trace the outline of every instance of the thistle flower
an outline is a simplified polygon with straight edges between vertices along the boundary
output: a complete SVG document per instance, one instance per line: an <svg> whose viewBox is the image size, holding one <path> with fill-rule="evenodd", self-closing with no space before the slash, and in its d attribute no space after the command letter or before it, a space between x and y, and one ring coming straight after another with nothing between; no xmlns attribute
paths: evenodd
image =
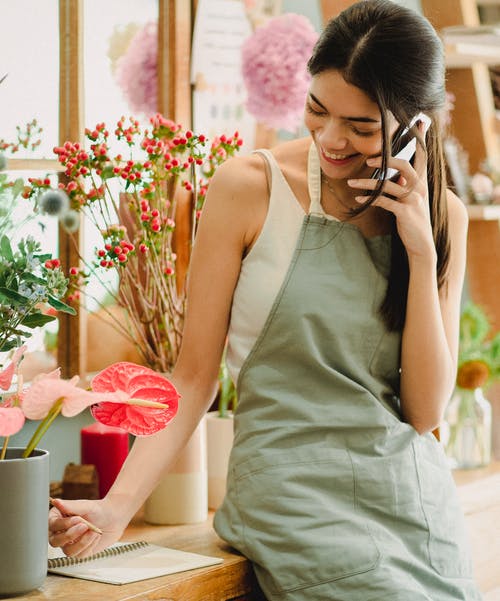
<svg viewBox="0 0 500 601"><path fill-rule="evenodd" d="M38 200L39 207L43 213L53 216L61 216L69 209L69 199L65 192L59 189L55 190L49 189L41 194Z"/></svg>
<svg viewBox="0 0 500 601"><path fill-rule="evenodd" d="M75 211L70 209L65 212L60 218L60 222L65 231L69 233L74 233L79 229L80 223L80 218L79 214Z"/></svg>

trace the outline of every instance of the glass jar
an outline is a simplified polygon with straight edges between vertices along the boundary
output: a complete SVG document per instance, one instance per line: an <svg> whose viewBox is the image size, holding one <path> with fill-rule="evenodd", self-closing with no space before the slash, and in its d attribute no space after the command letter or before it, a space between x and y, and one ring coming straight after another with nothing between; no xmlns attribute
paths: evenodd
<svg viewBox="0 0 500 601"><path fill-rule="evenodd" d="M484 397L482 388L468 389L457 387L445 413L445 421L442 438L451 467L455 469L469 469L487 466L491 460L492 423L491 414L491 406L488 400Z"/></svg>

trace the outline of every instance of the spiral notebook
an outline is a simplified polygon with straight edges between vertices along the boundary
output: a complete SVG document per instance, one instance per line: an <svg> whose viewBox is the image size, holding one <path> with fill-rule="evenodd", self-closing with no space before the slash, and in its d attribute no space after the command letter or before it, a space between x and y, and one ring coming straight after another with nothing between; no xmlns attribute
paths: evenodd
<svg viewBox="0 0 500 601"><path fill-rule="evenodd" d="M117 585L124 584L218 564L224 561L220 558L202 555L158 546L142 541L138 542L124 542L118 543L94 555L81 559L68 557L62 554L60 549L49 548L48 571L56 574Z"/></svg>

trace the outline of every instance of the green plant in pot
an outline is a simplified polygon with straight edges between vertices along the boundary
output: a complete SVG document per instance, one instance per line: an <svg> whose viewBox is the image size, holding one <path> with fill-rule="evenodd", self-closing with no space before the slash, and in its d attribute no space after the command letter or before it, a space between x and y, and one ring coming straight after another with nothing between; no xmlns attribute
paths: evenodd
<svg viewBox="0 0 500 601"><path fill-rule="evenodd" d="M480 467L488 464L491 459L491 406L484 394L484 390L500 377L500 331L490 337L491 328L485 310L473 303L468 303L464 308L460 319L459 352L456 388L445 415L444 441L447 454L453 467L465 469Z"/></svg>
<svg viewBox="0 0 500 601"><path fill-rule="evenodd" d="M225 494L227 473L229 457L233 442L233 418L237 403L237 395L235 387L228 370L224 356L221 362L219 374L219 390L217 400L217 410L208 413L206 417L207 431L207 461L208 483L208 505L210 509L217 509L221 503Z"/></svg>

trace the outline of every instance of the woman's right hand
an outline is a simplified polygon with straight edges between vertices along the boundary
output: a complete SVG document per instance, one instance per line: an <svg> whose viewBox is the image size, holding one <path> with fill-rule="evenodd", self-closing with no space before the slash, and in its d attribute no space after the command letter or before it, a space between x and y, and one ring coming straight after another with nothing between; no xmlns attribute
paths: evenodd
<svg viewBox="0 0 500 601"><path fill-rule="evenodd" d="M127 524L126 520L118 518L119 512L110 499L96 500L64 500L54 499L52 508L49 513L49 543L54 547L61 547L66 555L80 558L89 556L104 549L119 540ZM93 531L79 518L83 518L102 530L102 535Z"/></svg>

